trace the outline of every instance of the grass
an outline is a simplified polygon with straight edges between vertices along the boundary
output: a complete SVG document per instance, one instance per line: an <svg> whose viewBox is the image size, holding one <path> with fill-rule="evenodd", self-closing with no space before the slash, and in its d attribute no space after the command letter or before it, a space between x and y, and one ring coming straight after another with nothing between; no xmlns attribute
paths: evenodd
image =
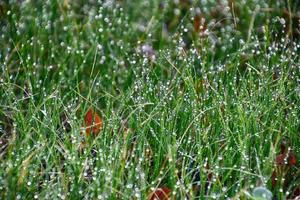
<svg viewBox="0 0 300 200"><path fill-rule="evenodd" d="M299 163L300 95L299 22L299 1L203 1L199 2L179 1L67 1L49 0L44 2L27 0L29 1L0 1L0 198L5 199L145 199L157 188L169 187L173 199L253 199L253 189L260 186L271 191L274 199L295 198L300 185ZM88 109L93 109L102 119L104 125L97 136L86 137L84 118Z"/></svg>

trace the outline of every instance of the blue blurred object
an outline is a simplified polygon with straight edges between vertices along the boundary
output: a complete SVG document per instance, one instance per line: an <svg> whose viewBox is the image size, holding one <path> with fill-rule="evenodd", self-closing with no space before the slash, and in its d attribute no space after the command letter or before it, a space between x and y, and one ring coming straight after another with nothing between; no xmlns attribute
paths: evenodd
<svg viewBox="0 0 300 200"><path fill-rule="evenodd" d="M272 192L267 189L268 188L262 187L256 187L253 191L253 196L255 199L268 200L272 200L273 196Z"/></svg>

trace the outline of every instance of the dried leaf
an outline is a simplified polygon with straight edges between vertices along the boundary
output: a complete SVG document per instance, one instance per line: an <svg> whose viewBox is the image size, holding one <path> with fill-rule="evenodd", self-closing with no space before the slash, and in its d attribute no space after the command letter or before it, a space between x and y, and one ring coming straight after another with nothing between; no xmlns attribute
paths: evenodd
<svg viewBox="0 0 300 200"><path fill-rule="evenodd" d="M281 167L283 167L284 166L286 161L287 161L287 155L285 154L279 154L276 158L276 164Z"/></svg>
<svg viewBox="0 0 300 200"><path fill-rule="evenodd" d="M205 18L204 17L200 15L196 15L194 19L194 31L197 32L203 32L205 31L207 27L205 26L207 26L205 22Z"/></svg>
<svg viewBox="0 0 300 200"><path fill-rule="evenodd" d="M86 129L86 136L90 136L91 132L93 135L93 136L97 136L102 128L103 126L102 120L100 116L94 111L91 109L89 109L84 118L84 121Z"/></svg>
<svg viewBox="0 0 300 200"><path fill-rule="evenodd" d="M276 171L275 169L272 173L271 179L272 181L272 188L275 188L277 183L277 178L278 176Z"/></svg>
<svg viewBox="0 0 300 200"><path fill-rule="evenodd" d="M18 179L18 185L21 185L23 183L24 179L26 176L28 172L28 167L30 163L30 162L35 154L36 154L37 150L33 151L24 161L23 159L22 166Z"/></svg>
<svg viewBox="0 0 300 200"><path fill-rule="evenodd" d="M149 200L170 200L171 190L167 187L160 187L162 188L158 188L154 191L152 191L148 199Z"/></svg>
<svg viewBox="0 0 300 200"><path fill-rule="evenodd" d="M287 152L287 142L284 140L283 140L280 145L280 148L281 152L280 150L281 154L285 154L283 153Z"/></svg>
<svg viewBox="0 0 300 200"><path fill-rule="evenodd" d="M293 166L296 165L297 161L296 154L294 152L290 152L289 155L288 160L288 164L289 166Z"/></svg>
<svg viewBox="0 0 300 200"><path fill-rule="evenodd" d="M296 165L297 161L297 159L296 155L293 150L290 150L290 145L288 141L284 140L283 140L280 145L280 154L276 157L275 161L276 167L273 172L272 175L271 179L272 181L272 187L275 188L277 183L277 180L283 178L284 178L284 185L287 186L290 184L290 179L292 171L293 170L292 167Z"/></svg>

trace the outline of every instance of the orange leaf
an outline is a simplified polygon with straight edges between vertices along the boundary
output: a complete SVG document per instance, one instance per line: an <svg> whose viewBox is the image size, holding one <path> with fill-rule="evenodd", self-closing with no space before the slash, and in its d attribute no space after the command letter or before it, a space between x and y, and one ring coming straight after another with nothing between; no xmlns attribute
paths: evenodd
<svg viewBox="0 0 300 200"><path fill-rule="evenodd" d="M86 129L86 134L88 137L91 133L92 131L93 136L97 136L102 128L103 126L102 120L100 116L94 111L91 109L89 109L84 118L84 121Z"/></svg>
<svg viewBox="0 0 300 200"><path fill-rule="evenodd" d="M163 188L158 188L154 191L153 191L148 199L149 200L170 200L171 190L167 187L161 187Z"/></svg>
<svg viewBox="0 0 300 200"><path fill-rule="evenodd" d="M195 15L194 22L194 31L197 32L204 32L206 30L206 26L205 19L202 15L197 15L196 17Z"/></svg>
<svg viewBox="0 0 300 200"><path fill-rule="evenodd" d="M296 165L297 160L296 156L294 152L290 152L288 159L288 162L289 166L293 166Z"/></svg>
<svg viewBox="0 0 300 200"><path fill-rule="evenodd" d="M287 159L287 155L285 154L279 154L276 158L276 163L277 165L282 167L285 166L285 162Z"/></svg>
<svg viewBox="0 0 300 200"><path fill-rule="evenodd" d="M275 170L272 172L271 181L272 179L272 187L275 188L277 183L277 174Z"/></svg>
<svg viewBox="0 0 300 200"><path fill-rule="evenodd" d="M200 17L196 16L194 19L194 29L197 33L199 31L200 27Z"/></svg>

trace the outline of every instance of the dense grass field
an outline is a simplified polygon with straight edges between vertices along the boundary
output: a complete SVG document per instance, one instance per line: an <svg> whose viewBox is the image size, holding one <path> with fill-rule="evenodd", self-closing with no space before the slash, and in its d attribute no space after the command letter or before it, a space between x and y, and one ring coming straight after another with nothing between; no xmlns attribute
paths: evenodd
<svg viewBox="0 0 300 200"><path fill-rule="evenodd" d="M0 199L169 199L297 199L300 195L300 0L201 0L197 1L181 0L40 0L0 0Z"/></svg>

